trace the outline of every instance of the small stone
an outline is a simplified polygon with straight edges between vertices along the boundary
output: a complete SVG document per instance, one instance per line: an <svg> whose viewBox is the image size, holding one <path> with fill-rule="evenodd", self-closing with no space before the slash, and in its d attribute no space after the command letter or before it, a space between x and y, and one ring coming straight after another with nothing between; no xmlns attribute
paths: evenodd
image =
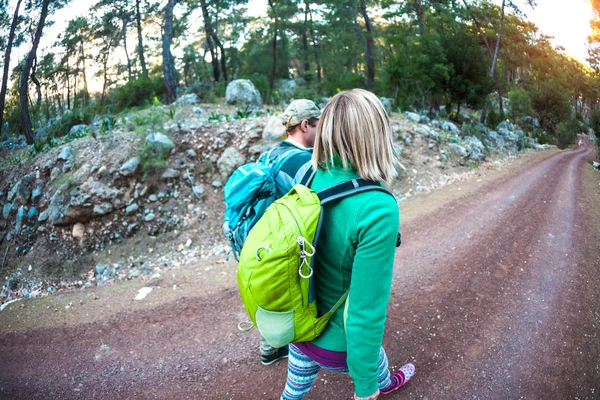
<svg viewBox="0 0 600 400"><path fill-rule="evenodd" d="M193 149L188 149L185 154L190 158L196 158L197 154L196 153Z"/></svg>
<svg viewBox="0 0 600 400"><path fill-rule="evenodd" d="M158 199L158 198L155 194L151 194L148 198L148 200L152 202L156 202Z"/></svg>
<svg viewBox="0 0 600 400"><path fill-rule="evenodd" d="M129 215L130 214L134 213L134 212L138 211L139 207L136 203L134 203L125 208L125 213Z"/></svg>
<svg viewBox="0 0 600 400"><path fill-rule="evenodd" d="M27 214L27 218L30 219L34 219L34 218L37 214L38 213L37 208L33 207L31 207L28 212Z"/></svg>
<svg viewBox="0 0 600 400"><path fill-rule="evenodd" d="M204 186L202 185L196 185L198 186L193 186L192 190L195 195L200 197L200 196L204 195L205 191Z"/></svg>
<svg viewBox="0 0 600 400"><path fill-rule="evenodd" d="M148 213L144 218L145 221L148 222L149 222L155 219L155 214L151 213Z"/></svg>
<svg viewBox="0 0 600 400"><path fill-rule="evenodd" d="M58 160L61 160L66 161L72 159L74 156L71 147L67 146L61 152L58 157Z"/></svg>
<svg viewBox="0 0 600 400"><path fill-rule="evenodd" d="M54 167L51 172L51 176L50 178L51 180L55 180L61 173L61 171L58 167Z"/></svg>
<svg viewBox="0 0 600 400"><path fill-rule="evenodd" d="M38 222L44 222L48 220L49 216L49 210L46 210L41 213L40 214L38 218Z"/></svg>
<svg viewBox="0 0 600 400"><path fill-rule="evenodd" d="M2 214L4 219L8 219L14 208L13 204L12 203L8 203L4 205Z"/></svg>
<svg viewBox="0 0 600 400"><path fill-rule="evenodd" d="M15 231L18 232L20 231L22 225L22 221L25 216L26 216L25 208L26 207L22 206L18 209L15 226Z"/></svg>
<svg viewBox="0 0 600 400"><path fill-rule="evenodd" d="M41 188L37 187L32 191L31 198L32 202L36 203L40 198L42 196L42 192Z"/></svg>
<svg viewBox="0 0 600 400"><path fill-rule="evenodd" d="M123 164L119 169L119 173L124 176L129 176L133 175L136 171L140 163L140 158L136 157L133 157Z"/></svg>
<svg viewBox="0 0 600 400"><path fill-rule="evenodd" d="M216 180L211 183L211 184L213 187L218 188L223 186L222 182Z"/></svg>
<svg viewBox="0 0 600 400"><path fill-rule="evenodd" d="M73 238L78 240L82 240L85 234L85 225L81 223L77 223L73 226L72 235Z"/></svg>
<svg viewBox="0 0 600 400"><path fill-rule="evenodd" d="M167 168L163 173L161 176L162 179L170 179L179 177L180 173L181 172L177 170L172 168Z"/></svg>

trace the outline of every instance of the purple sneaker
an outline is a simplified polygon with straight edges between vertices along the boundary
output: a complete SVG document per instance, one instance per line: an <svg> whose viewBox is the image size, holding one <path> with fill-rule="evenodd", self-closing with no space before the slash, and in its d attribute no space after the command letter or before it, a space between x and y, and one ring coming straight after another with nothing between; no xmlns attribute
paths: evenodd
<svg viewBox="0 0 600 400"><path fill-rule="evenodd" d="M391 383L387 388L379 390L383 394L388 394L398 389L404 385L414 376L415 372L415 368L413 364L408 363L404 365L394 374L390 377Z"/></svg>

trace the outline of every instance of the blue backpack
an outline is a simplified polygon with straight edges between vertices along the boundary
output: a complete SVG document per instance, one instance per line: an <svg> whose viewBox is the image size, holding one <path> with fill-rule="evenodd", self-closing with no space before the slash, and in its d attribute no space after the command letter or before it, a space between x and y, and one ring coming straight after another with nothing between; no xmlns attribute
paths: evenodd
<svg viewBox="0 0 600 400"><path fill-rule="evenodd" d="M243 245L249 232L264 213L266 209L276 198L276 192L275 177L285 162L292 156L301 153L301 149L291 149L272 159L271 154L276 148L260 155L258 162L244 164L236 169L226 183L224 190L224 196L226 207L224 219L223 230L231 245L233 255L237 261Z"/></svg>

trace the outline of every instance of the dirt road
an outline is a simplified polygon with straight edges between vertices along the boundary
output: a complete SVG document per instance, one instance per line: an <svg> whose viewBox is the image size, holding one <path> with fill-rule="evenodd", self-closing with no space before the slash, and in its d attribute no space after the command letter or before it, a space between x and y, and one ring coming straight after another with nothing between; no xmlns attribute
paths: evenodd
<svg viewBox="0 0 600 400"><path fill-rule="evenodd" d="M397 253L396 268L384 345L394 367L411 360L417 367L417 375L406 387L387 397L406 399L600 399L600 178L588 164L594 156L593 146L587 145L569 151L537 153L510 166L402 203L403 244ZM264 367L258 362L256 333L240 333L235 325L244 318L234 279L235 263L215 260L211 263L173 270L150 282L133 281L88 291L80 291L14 303L0 313L0 398L15 399L148 399L278 399L285 377L286 362ZM322 372L308 399L352 399L351 378ZM154 288L145 300L132 299L143 284Z"/></svg>

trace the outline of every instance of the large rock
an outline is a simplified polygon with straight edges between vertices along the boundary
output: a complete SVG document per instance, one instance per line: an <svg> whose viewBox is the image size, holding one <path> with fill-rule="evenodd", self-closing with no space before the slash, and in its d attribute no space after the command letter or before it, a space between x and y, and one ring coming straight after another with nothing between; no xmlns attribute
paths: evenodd
<svg viewBox="0 0 600 400"><path fill-rule="evenodd" d="M460 129L457 128L455 124L449 121L443 121L441 124L441 128L445 131L449 132L456 135L460 135L461 133Z"/></svg>
<svg viewBox="0 0 600 400"><path fill-rule="evenodd" d="M466 149L466 148L462 146L455 143L448 143L448 147L454 152L464 158L468 157L469 153Z"/></svg>
<svg viewBox="0 0 600 400"><path fill-rule="evenodd" d="M245 159L243 155L239 153L236 149L232 147L228 147L223 153L217 162L217 166L220 174L222 178L226 179L232 174L234 170L245 162Z"/></svg>
<svg viewBox="0 0 600 400"><path fill-rule="evenodd" d="M508 120L504 120L496 127L496 131L500 132L505 131L514 131L515 129L512 123Z"/></svg>
<svg viewBox="0 0 600 400"><path fill-rule="evenodd" d="M158 132L149 134L150 135L146 136L145 141L154 148L157 153L164 154L168 154L175 146L174 142L166 135Z"/></svg>
<svg viewBox="0 0 600 400"><path fill-rule="evenodd" d="M282 123L282 119L278 116L271 116L267 122L262 134L263 139L270 141L278 140L285 135L285 128Z"/></svg>
<svg viewBox="0 0 600 400"><path fill-rule="evenodd" d="M200 102L199 97L194 93L190 93L192 94L187 94L179 97L178 99L177 97L176 104L179 105L192 105L197 104Z"/></svg>
<svg viewBox="0 0 600 400"><path fill-rule="evenodd" d="M74 154L70 146L66 146L68 147L63 148L58 157L58 160L68 161L74 158Z"/></svg>
<svg viewBox="0 0 600 400"><path fill-rule="evenodd" d="M394 100L393 98L380 97L379 99L384 107L387 113L390 114L392 113L392 107Z"/></svg>
<svg viewBox="0 0 600 400"><path fill-rule="evenodd" d="M28 201L31 195L31 191L27 185L23 181L19 181L9 192L6 199L10 202L14 200L20 204L25 205Z"/></svg>
<svg viewBox="0 0 600 400"><path fill-rule="evenodd" d="M226 103L229 104L248 106L255 108L262 108L262 99L259 91L250 80L244 79L237 79L229 83L226 90Z"/></svg>
<svg viewBox="0 0 600 400"><path fill-rule="evenodd" d="M464 139L464 143L468 150L469 154L469 158L475 161L480 161L486 159L485 149L484 145L478 138L471 136L466 136Z"/></svg>
<svg viewBox="0 0 600 400"><path fill-rule="evenodd" d="M79 124L81 125L76 125L70 128L69 135L72 136L77 137L81 137L86 135L89 133L89 129L87 125L83 124Z"/></svg>
<svg viewBox="0 0 600 400"><path fill-rule="evenodd" d="M414 122L418 123L421 121L421 117L419 114L411 112L405 112L405 118Z"/></svg>
<svg viewBox="0 0 600 400"><path fill-rule="evenodd" d="M130 176L134 174L137 170L139 166L140 162L140 158L136 157L133 157L124 163L119 169L119 173L124 176Z"/></svg>

